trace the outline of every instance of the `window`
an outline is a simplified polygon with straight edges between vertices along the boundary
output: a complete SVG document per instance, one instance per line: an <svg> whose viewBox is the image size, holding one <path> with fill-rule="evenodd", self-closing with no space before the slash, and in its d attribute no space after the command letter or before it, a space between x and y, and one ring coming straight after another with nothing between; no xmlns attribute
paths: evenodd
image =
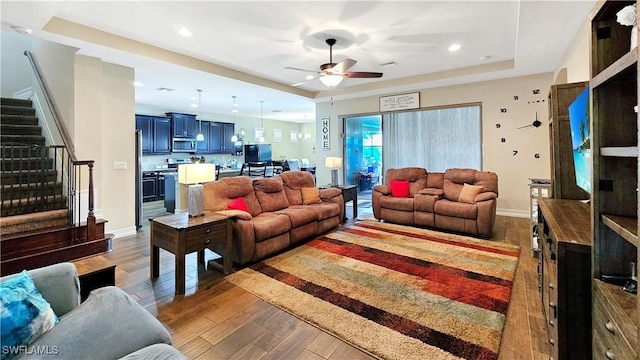
<svg viewBox="0 0 640 360"><path fill-rule="evenodd" d="M382 122L382 134L385 150L383 154L383 164L385 169L407 167L413 166L426 168L430 172L442 172L450 168L469 168L482 170L481 106L477 104L462 106L384 114Z"/></svg>

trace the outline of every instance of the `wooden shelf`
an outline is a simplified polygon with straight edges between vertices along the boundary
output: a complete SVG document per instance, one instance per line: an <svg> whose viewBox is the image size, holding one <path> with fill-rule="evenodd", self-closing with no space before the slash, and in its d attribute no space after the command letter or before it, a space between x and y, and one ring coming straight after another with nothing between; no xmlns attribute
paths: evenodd
<svg viewBox="0 0 640 360"><path fill-rule="evenodd" d="M594 278L594 284L595 290L601 292L604 297L607 308L625 336L633 346L637 343L637 333L639 317L636 295L631 294L624 291L621 286L607 283Z"/></svg>
<svg viewBox="0 0 640 360"><path fill-rule="evenodd" d="M619 235L637 247L640 247L640 243L638 239L637 230L637 218L619 216L603 214L602 217L602 223Z"/></svg>
<svg viewBox="0 0 640 360"><path fill-rule="evenodd" d="M638 58L638 54L635 49L632 51L627 53L601 72L592 78L590 82L590 87L594 89L616 76L637 63Z"/></svg>
<svg viewBox="0 0 640 360"><path fill-rule="evenodd" d="M638 157L638 151L639 151L637 146L631 146L629 147L604 147L600 148L600 155L610 157Z"/></svg>

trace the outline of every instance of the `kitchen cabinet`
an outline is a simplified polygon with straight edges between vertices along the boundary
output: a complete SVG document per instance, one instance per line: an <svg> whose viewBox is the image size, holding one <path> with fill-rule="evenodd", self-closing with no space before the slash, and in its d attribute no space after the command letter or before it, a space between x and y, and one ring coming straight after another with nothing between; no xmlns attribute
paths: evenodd
<svg viewBox="0 0 640 360"><path fill-rule="evenodd" d="M157 183L157 172L143 172L142 178L143 202L156 201Z"/></svg>
<svg viewBox="0 0 640 360"><path fill-rule="evenodd" d="M198 128L197 120L196 119L196 115L177 113L170 112L165 114L171 119L172 125L172 136L178 138L195 138L197 134Z"/></svg>
<svg viewBox="0 0 640 360"><path fill-rule="evenodd" d="M234 154L234 144L231 138L235 132L235 124L231 123L226 123L207 121L202 121L202 130L205 140L197 143L198 153L225 154Z"/></svg>
<svg viewBox="0 0 640 360"><path fill-rule="evenodd" d="M171 122L169 119L162 117L154 117L154 131L153 154L169 154L171 151Z"/></svg>
<svg viewBox="0 0 640 360"><path fill-rule="evenodd" d="M165 117L161 117L145 115L136 115L136 129L142 131L142 151L143 155L163 154L169 154L171 150L170 142L171 138L171 121Z"/></svg>

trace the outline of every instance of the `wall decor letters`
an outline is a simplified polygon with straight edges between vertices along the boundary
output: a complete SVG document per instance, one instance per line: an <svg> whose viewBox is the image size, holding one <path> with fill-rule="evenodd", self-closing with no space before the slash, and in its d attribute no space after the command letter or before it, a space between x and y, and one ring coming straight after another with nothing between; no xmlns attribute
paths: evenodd
<svg viewBox="0 0 640 360"><path fill-rule="evenodd" d="M379 102L379 107L381 112L387 111L391 111L411 109L416 109L420 107L419 92L413 93L398 95L380 97Z"/></svg>
<svg viewBox="0 0 640 360"><path fill-rule="evenodd" d="M330 148L330 134L329 129L330 131L329 117L326 117L321 119L321 137L322 149L329 150Z"/></svg>

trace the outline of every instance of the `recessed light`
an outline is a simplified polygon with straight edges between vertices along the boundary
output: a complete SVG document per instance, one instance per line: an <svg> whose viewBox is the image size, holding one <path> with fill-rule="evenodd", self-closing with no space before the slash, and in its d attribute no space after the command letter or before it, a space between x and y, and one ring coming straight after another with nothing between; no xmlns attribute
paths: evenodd
<svg viewBox="0 0 640 360"><path fill-rule="evenodd" d="M137 87L143 87L144 85L143 83L139 82L134 82L133 85Z"/></svg>
<svg viewBox="0 0 640 360"><path fill-rule="evenodd" d="M195 108L199 107L198 106L198 104L197 104L193 103L195 104L190 104L190 107Z"/></svg>
<svg viewBox="0 0 640 360"><path fill-rule="evenodd" d="M232 111L233 113L237 113L238 111L238 109L233 109Z"/></svg>
<svg viewBox="0 0 640 360"><path fill-rule="evenodd" d="M11 26L11 29L21 34L28 35L32 33L32 29L20 26Z"/></svg>
<svg viewBox="0 0 640 360"><path fill-rule="evenodd" d="M448 50L451 51L456 51L460 49L462 47L458 44L453 44L449 46Z"/></svg>
<svg viewBox="0 0 640 360"><path fill-rule="evenodd" d="M310 80L314 79L314 76L309 74L309 76L308 74L305 78L306 80Z"/></svg>
<svg viewBox="0 0 640 360"><path fill-rule="evenodd" d="M181 36L188 37L192 36L192 35L191 31L187 28L181 28L178 32Z"/></svg>

